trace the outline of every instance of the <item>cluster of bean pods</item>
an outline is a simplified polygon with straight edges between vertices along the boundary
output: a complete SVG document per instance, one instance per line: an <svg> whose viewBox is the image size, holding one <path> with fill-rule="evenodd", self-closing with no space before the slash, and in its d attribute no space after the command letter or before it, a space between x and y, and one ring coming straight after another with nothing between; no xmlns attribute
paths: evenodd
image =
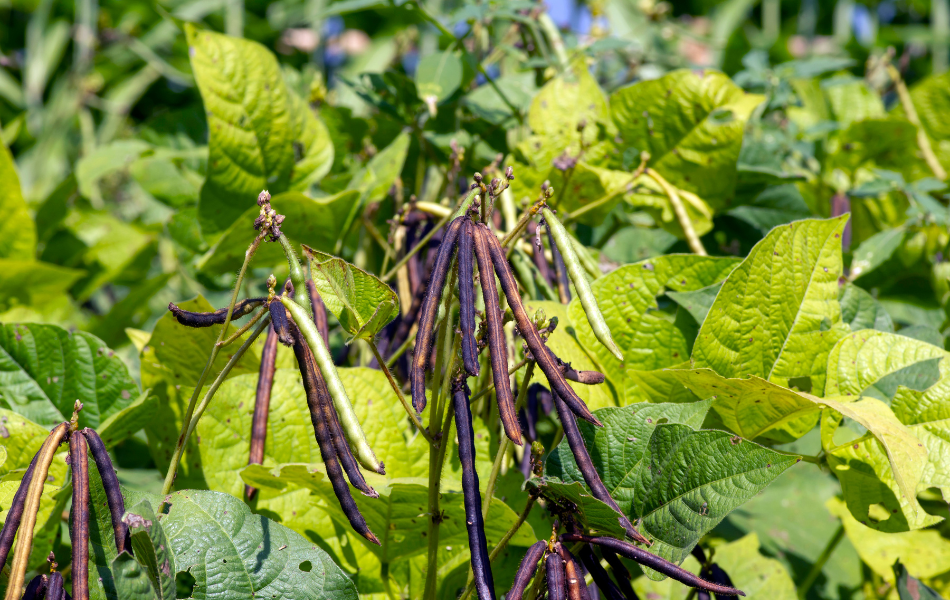
<svg viewBox="0 0 950 600"><path fill-rule="evenodd" d="M312 279L307 277L292 247L278 227L282 219L270 206L270 196L265 192L258 198L262 216L255 226L266 229L272 240L280 243L288 259L289 277L280 295L274 292L276 282L272 275L268 282L270 293L267 298L250 298L236 303L232 315L248 315L257 307L263 307L253 321L268 313L270 322L262 353L250 441L249 464L261 464L264 456L270 399L276 367L277 344L281 343L293 349L301 376L315 437L332 488L353 529L369 541L379 545L379 540L369 528L352 495L347 481L363 494L378 499L378 494L366 481L359 467L385 475L385 467L377 458L369 444L328 349L328 330L326 309ZM205 327L226 322L227 308L205 313L186 311L170 303L169 309L181 324L191 327ZM246 486L245 493L249 500L257 494L254 488Z"/></svg>
<svg viewBox="0 0 950 600"><path fill-rule="evenodd" d="M91 453L104 488L113 526L117 551L132 553L128 525L124 522L125 508L116 473L105 446L96 432L88 428L78 430L75 417L71 422L64 422L54 427L27 469L9 508L0 536L0 570L4 567L19 530L15 553L13 557L5 600L66 599L89 600L89 558L90 510L89 455ZM55 454L62 443L68 443L72 482L72 500L70 534L72 549L72 594L65 592L62 574L53 570L49 575L40 574L23 587L33 540L33 532L45 483ZM77 412L82 405L77 403Z"/></svg>

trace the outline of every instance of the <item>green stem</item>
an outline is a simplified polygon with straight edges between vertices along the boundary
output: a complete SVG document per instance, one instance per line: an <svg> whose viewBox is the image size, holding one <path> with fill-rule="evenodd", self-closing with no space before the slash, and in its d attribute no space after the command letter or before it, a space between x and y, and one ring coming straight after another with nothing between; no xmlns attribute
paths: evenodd
<svg viewBox="0 0 950 600"><path fill-rule="evenodd" d="M512 242L524 229L531 218L539 212L544 205L544 201L541 200L531 205L522 215L518 222L512 230L502 238L501 243L502 247L508 247ZM513 250L509 249L509 254Z"/></svg>
<svg viewBox="0 0 950 600"><path fill-rule="evenodd" d="M808 573L803 581L798 587L798 597L802 600L806 597L807 593L823 570L826 563L843 538L845 533L843 525L839 525L826 546Z"/></svg>
<svg viewBox="0 0 950 600"><path fill-rule="evenodd" d="M414 336L409 336L395 352L387 359L385 363L387 367L391 369L395 363L408 349L414 340Z"/></svg>
<svg viewBox="0 0 950 600"><path fill-rule="evenodd" d="M592 202L570 213L567 213L561 218L562 224L567 224L578 219L582 215L599 208L612 200L619 194L624 193L625 189L644 173L647 165L647 160L642 160L638 168L632 173L629 181L615 191L609 192Z"/></svg>
<svg viewBox="0 0 950 600"><path fill-rule="evenodd" d="M261 322L240 348L234 354L225 366L219 373L195 411L192 418L184 424L184 431L177 446L164 482L162 495L166 496L170 493L177 471L177 467L180 461L186 445L198 422L210 403L215 393L234 366L243 356L247 350L271 322L269 313Z"/></svg>
<svg viewBox="0 0 950 600"><path fill-rule="evenodd" d="M386 376L391 386L413 423L424 438L431 444L436 444L427 429L423 425L419 417L408 401L392 374L386 363L383 359L375 343L370 340L366 340L381 369Z"/></svg>
<svg viewBox="0 0 950 600"><path fill-rule="evenodd" d="M380 571L380 577L382 581L384 586L385 592L390 600L397 600L392 590L391 585L389 573L389 562L381 562Z"/></svg>
<svg viewBox="0 0 950 600"><path fill-rule="evenodd" d="M163 484L163 496L170 493L181 457L187 440L187 429L194 414L199 394L208 376L221 347L219 344L225 339L231 320L241 285L250 262L263 240L263 235L258 235L246 250L245 258L235 283L228 309L227 316L207 362L197 382L182 422L182 430L177 441L175 451Z"/></svg>

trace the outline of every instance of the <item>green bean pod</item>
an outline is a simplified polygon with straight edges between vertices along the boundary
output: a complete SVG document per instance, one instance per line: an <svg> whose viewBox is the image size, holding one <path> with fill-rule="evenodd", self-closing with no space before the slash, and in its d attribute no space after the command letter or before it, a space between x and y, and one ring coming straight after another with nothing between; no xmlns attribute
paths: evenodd
<svg viewBox="0 0 950 600"><path fill-rule="evenodd" d="M570 235L551 210L545 206L542 212L550 232L562 256L590 325L596 337L618 360L623 361L623 355L611 336L610 331L593 295L583 267L571 241Z"/></svg>
<svg viewBox="0 0 950 600"><path fill-rule="evenodd" d="M279 241L287 259L289 267L289 276L294 288L294 300L298 306L302 307L309 320L313 320L311 301L306 283L306 276L295 251L292 245L285 235L281 235Z"/></svg>
<svg viewBox="0 0 950 600"><path fill-rule="evenodd" d="M363 467L381 474L385 474L384 466L379 462L367 441L364 433L328 350L319 331L311 318L302 306L284 296L280 296L281 301L287 309L310 348L320 370L324 377L346 438L355 451L356 457ZM306 295L306 285L301 288ZM309 296L306 301L309 305Z"/></svg>

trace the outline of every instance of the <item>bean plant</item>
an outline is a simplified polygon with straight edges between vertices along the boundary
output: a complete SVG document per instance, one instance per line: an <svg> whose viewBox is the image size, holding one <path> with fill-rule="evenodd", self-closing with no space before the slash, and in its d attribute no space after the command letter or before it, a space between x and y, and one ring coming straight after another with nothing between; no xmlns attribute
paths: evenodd
<svg viewBox="0 0 950 600"><path fill-rule="evenodd" d="M13 24L0 26L22 50L0 55L0 588L6 599L313 598L596 600L754 598L793 600L950 598L950 312L949 77L940 2L934 2L932 42L882 24L881 38L820 51L810 14L832 9L801 3L795 36L778 27L784 3L729 3L711 14L710 27L679 16L686 3L586 2L591 30L558 26L553 8L536 2L429 3L382 0L268 4L174 2L165 7L46 0L0 8ZM842 1L829 39L847 40L840 28Z"/></svg>

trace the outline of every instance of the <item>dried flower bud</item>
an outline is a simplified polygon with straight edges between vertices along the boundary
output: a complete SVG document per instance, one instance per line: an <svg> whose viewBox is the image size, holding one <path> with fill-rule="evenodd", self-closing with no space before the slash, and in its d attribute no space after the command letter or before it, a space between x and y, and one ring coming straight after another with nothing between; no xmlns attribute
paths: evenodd
<svg viewBox="0 0 950 600"><path fill-rule="evenodd" d="M506 167L504 175L506 179L510 180L514 180L513 167L511 166L507 166L509 167Z"/></svg>
<svg viewBox="0 0 950 600"><path fill-rule="evenodd" d="M260 207L267 203L271 202L271 196L267 190L263 190L259 195L257 202Z"/></svg>
<svg viewBox="0 0 950 600"><path fill-rule="evenodd" d="M473 177L473 178L477 183L481 183L483 179L483 177L480 173L476 172Z"/></svg>

